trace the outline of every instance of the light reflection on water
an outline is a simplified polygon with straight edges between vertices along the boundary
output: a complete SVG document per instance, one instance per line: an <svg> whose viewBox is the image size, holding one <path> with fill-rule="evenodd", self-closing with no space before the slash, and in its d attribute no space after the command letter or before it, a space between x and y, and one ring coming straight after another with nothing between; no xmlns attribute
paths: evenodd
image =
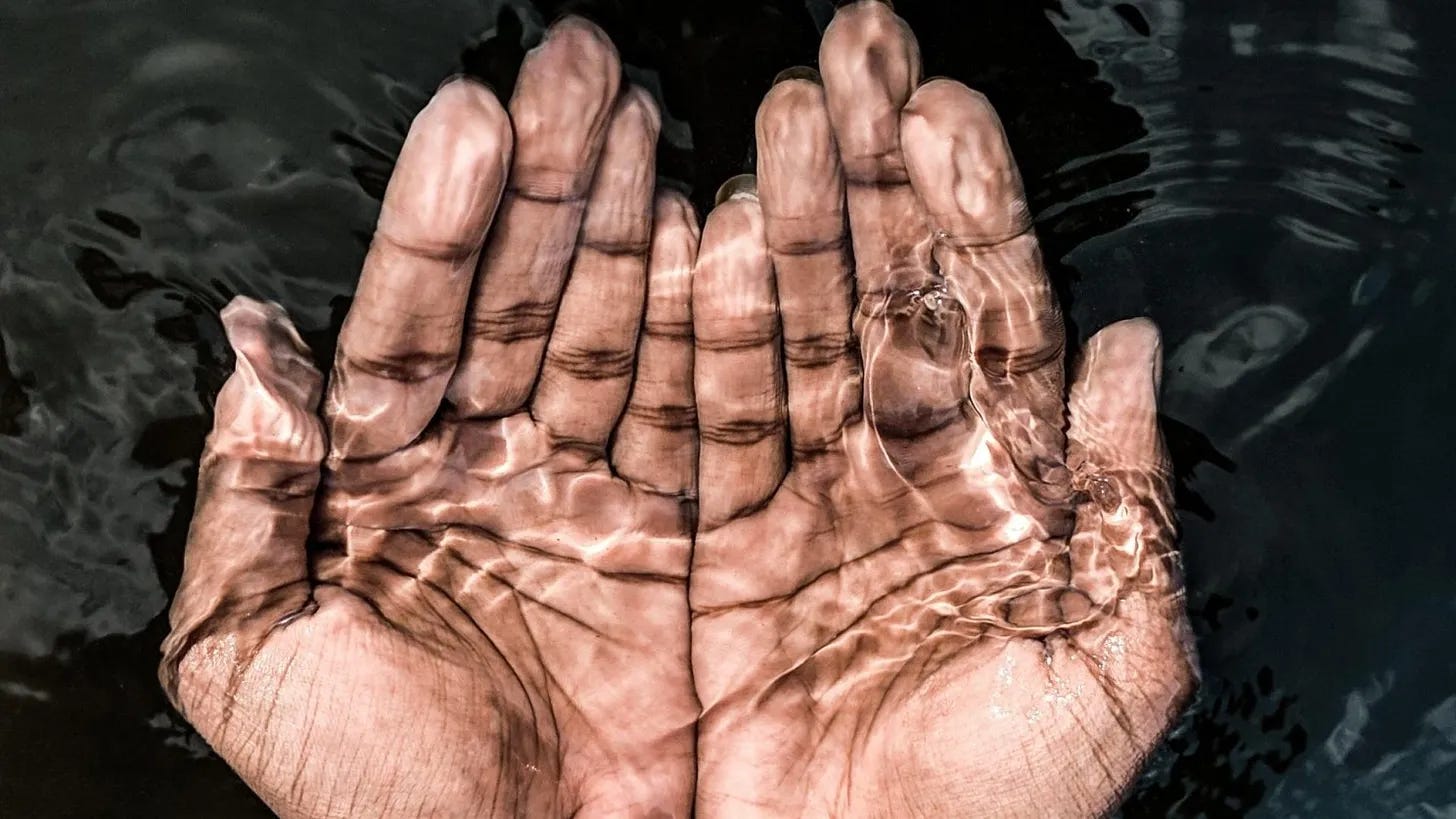
<svg viewBox="0 0 1456 819"><path fill-rule="evenodd" d="M1445 156L1456 114L1441 81L1452 69L1443 38L1456 12L1411 0L1305 0L1295 8L1255 2L1048 0L1045 14L1011 0L977 11L1056 36L1061 57L1033 43L965 56L949 4L898 2L923 38L931 74L975 63L1004 109L1080 337L1119 317L1149 313L1163 326L1168 354L1165 408L1184 483L1185 552L1207 683L1198 705L1126 809L1127 815L1430 816L1456 811L1456 672L1451 634L1453 553L1432 511L1452 447L1441 434L1455 349L1441 321L1453 300L1441 260L1449 249L1453 175ZM553 3L500 18L493 3L418 4L258 3L245 10L155 0L139 5L19 2L0 12L0 51L16 69L1 76L0 172L8 193L0 199L0 607L0 745L39 750L0 758L0 804L62 806L62 814L105 815L106 794L138 790L147 813L171 813L210 788L225 788L223 815L255 815L259 807L167 710L150 676L168 592L175 584L207 406L228 367L215 313L236 292L285 303L321 358L354 281L383 182L410 115L459 60L509 80L513 57L557 11ZM746 161L748 151L702 123L755 106L761 78L748 77L708 99L667 68L633 74L667 97L667 172L692 183ZM746 59L751 67L802 60L830 3L779 4L796 31ZM709 53L725 41L706 12L678 29L682 48ZM89 781L98 797L69 792Z"/></svg>

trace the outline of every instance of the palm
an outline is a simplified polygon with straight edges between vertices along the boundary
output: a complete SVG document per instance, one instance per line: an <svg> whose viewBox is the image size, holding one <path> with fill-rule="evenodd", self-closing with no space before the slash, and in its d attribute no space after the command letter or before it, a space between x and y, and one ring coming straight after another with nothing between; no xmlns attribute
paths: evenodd
<svg viewBox="0 0 1456 819"><path fill-rule="evenodd" d="M734 782L733 798L772 805L771 814L812 815L899 815L1017 815L1028 810L1025 802L1002 801L1005 794L1067 794L1071 805L1037 815L1089 815L1108 808L1166 726L1170 702L1181 702L1189 682L1171 577L1155 569L1122 565L1099 579L1088 565L1077 579L1113 583L1101 612L1072 584L1070 549L1048 529L1065 514L1034 497L990 435L979 444L983 465L930 485L908 485L886 460L868 423L847 427L842 451L796 467L764 508L699 538L703 553L771 552L778 559L740 560L730 584L706 584L716 568L699 561L695 585L697 671L706 704L704 755L723 764L710 781ZM1112 552L1109 543L1079 543L1081 550ZM766 793L743 786L764 782Z"/></svg>
<svg viewBox="0 0 1456 819"><path fill-rule="evenodd" d="M493 775L510 768L543 791L521 801L528 816L561 811L571 798L558 793L564 777L589 802L617 807L685 786L692 761L682 743L698 712L687 673L687 632L683 610L688 534L679 498L637 488L613 475L605 459L559 444L545 427L524 412L501 420L440 422L418 443L381 459L341 464L328 477L320 524L324 538L344 544L343 553L321 555L316 572L320 585L339 587L353 618L408 636L418 667L448 667L437 691L433 674L416 679L412 694L439 710L460 705L448 692L469 692L499 713L459 715L474 724L464 745L499 752L477 755L476 766ZM341 672L372 676L379 662L343 657ZM424 714L388 697L373 702L384 713ZM345 697L352 688L334 680L331 691Z"/></svg>
<svg viewBox="0 0 1456 819"><path fill-rule="evenodd" d="M659 124L653 102L639 89L619 90L620 65L604 34L568 17L527 60L508 117L487 90L464 80L445 85L414 124L401 154L326 390L281 309L239 299L223 313L238 368L223 390L200 476L199 503L163 666L163 682L189 719L270 805L288 816L515 816L684 814L692 794L697 703L691 684L685 599L695 458L687 313L696 226L682 197L655 193L650 161Z"/></svg>
<svg viewBox="0 0 1456 819"><path fill-rule="evenodd" d="M821 48L822 85L789 78L771 91L759 112L757 196L738 195L709 217L695 282L696 378L702 437L702 514L692 566L693 668L703 711L699 741L699 813L728 816L1085 816L1107 811L1166 728L1192 685L1163 455L1154 412L1159 341L1151 324L1130 321L1107 329L1090 342L1068 397L1063 388L1063 330L1000 124L983 98L948 80L920 84L914 37L883 3L861 2L841 9Z"/></svg>
<svg viewBox="0 0 1456 819"><path fill-rule="evenodd" d="M478 656L469 638L436 630L424 636L384 618L370 598L319 589L313 613L272 631L240 658L227 651L236 643L207 641L192 647L189 658L207 657L215 667L193 658L179 668L188 685L182 705L191 720L206 732L210 742L269 803L287 816L345 816L378 811L380 815L416 814L422 801L448 805L537 802L551 795L530 792L528 776L502 782L503 775L514 774L501 748L519 747L523 756L544 756L521 691L494 685L505 670L499 658ZM418 618L395 607L392 617ZM259 737L267 737L267 751L259 751ZM481 740L501 736L499 746Z"/></svg>

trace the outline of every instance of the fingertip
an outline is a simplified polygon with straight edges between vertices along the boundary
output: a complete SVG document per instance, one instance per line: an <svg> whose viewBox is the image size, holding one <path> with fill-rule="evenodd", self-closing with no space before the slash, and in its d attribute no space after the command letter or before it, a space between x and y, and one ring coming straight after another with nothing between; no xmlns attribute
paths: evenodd
<svg viewBox="0 0 1456 819"><path fill-rule="evenodd" d="M763 335L769 332L766 323L777 318L773 292L772 269L766 244L762 211L755 195L731 196L711 212L704 228L692 285L693 312L698 340L710 346L740 335ZM751 332L744 330L745 321L756 329Z"/></svg>
<svg viewBox="0 0 1456 819"><path fill-rule="evenodd" d="M431 98L431 102L445 102L454 100L492 110L499 111L504 117L504 110L493 87L483 79L466 73L457 73L448 76L440 82Z"/></svg>
<svg viewBox="0 0 1456 819"><path fill-rule="evenodd" d="M950 76L942 75L924 77L911 97L920 101L907 104L907 110L928 104L932 109L935 103L963 104L964 99L980 105L986 114L995 117L996 113L989 100L983 93Z"/></svg>
<svg viewBox="0 0 1456 819"><path fill-rule="evenodd" d="M599 133L613 111L621 86L621 65L617 50L611 40L601 28L582 17L569 15L554 23L539 44L528 53L519 73L509 110L521 138L531 135L538 150L547 151L561 141L576 142ZM583 134L557 134L564 122L581 122L588 125Z"/></svg>
<svg viewBox="0 0 1456 819"><path fill-rule="evenodd" d="M221 311L225 334L236 356L234 371L216 398L214 431L208 446L211 453L233 457L291 462L317 462L323 458L324 446L321 424L315 413L322 394L322 378L308 356L307 349L282 306L238 296Z"/></svg>
<svg viewBox="0 0 1456 819"><path fill-rule="evenodd" d="M477 79L460 74L442 84L421 114L440 119L444 125L454 125L459 136L468 138L492 155L510 147L512 130L509 115L492 89Z"/></svg>
<svg viewBox="0 0 1456 819"><path fill-rule="evenodd" d="M1102 343L1120 346L1137 347L1156 352L1160 351L1162 343L1160 329L1152 319L1145 317L1135 317L1118 321L1104 327L1095 337L1101 339Z"/></svg>
<svg viewBox="0 0 1456 819"><path fill-rule="evenodd" d="M793 136L793 132L799 128L807 127L813 129L816 135L821 130L827 132L829 126L825 102L825 92L823 86L813 81L795 78L777 82L766 94L756 114L756 128L760 141L782 139Z"/></svg>
<svg viewBox="0 0 1456 819"><path fill-rule="evenodd" d="M1083 350L1070 394L1070 465L1082 471L1103 472L1129 469L1137 472L1162 473L1168 465L1158 426L1157 407L1162 365L1161 336L1155 324L1146 318L1115 322L1093 335Z"/></svg>
<svg viewBox="0 0 1456 819"><path fill-rule="evenodd" d="M654 210L657 220L664 221L685 222L696 227L698 223L696 210L688 196L683 192L674 188L662 187L656 193L654 199Z"/></svg>
<svg viewBox="0 0 1456 819"><path fill-rule="evenodd" d="M919 44L909 26L884 4L869 0L841 8L824 34L820 51L820 64L836 134L847 171L853 176L877 177L886 173L885 158L899 152L898 114L919 84L921 65Z"/></svg>
<svg viewBox="0 0 1456 819"><path fill-rule="evenodd" d="M1161 333L1156 323L1148 317L1135 317L1114 322L1103 329L1102 333L1111 338L1118 338L1137 341L1146 345L1161 347Z"/></svg>
<svg viewBox="0 0 1456 819"><path fill-rule="evenodd" d="M1145 316L1117 321L1105 327L1090 339L1083 357L1085 368L1102 374L1102 380L1114 383L1130 384L1151 379L1154 396L1161 385L1163 359L1161 333L1155 322Z"/></svg>
<svg viewBox="0 0 1456 819"><path fill-rule="evenodd" d="M607 128L607 134L596 172L597 177L593 184L600 187L604 173L626 173L634 178L655 180L655 166L654 157L661 126L661 117L656 102L649 93L637 86L630 86L622 92L615 104Z"/></svg>
<svg viewBox="0 0 1456 819"><path fill-rule="evenodd" d="M262 344L267 335L265 328L270 325L281 321L292 329L281 306L274 302L264 302L247 296L239 295L231 299L221 311L220 316L226 337L234 349Z"/></svg>
<svg viewBox="0 0 1456 819"><path fill-rule="evenodd" d="M660 108L655 98L649 91L635 84L631 84L622 92L622 98L617 105L624 111L630 111L642 121L645 128L653 134L654 141L661 128L661 117Z"/></svg>
<svg viewBox="0 0 1456 819"><path fill-rule="evenodd" d="M573 15L558 20L524 60L508 110L516 129L516 176L512 181L536 197L565 198L580 196L591 182L592 169L621 87L621 65L617 51L606 33L590 21Z"/></svg>
<svg viewBox="0 0 1456 819"><path fill-rule="evenodd" d="M857 0L840 5L825 32L824 45L840 45L838 38L850 35L861 37L867 33L871 34L885 32L896 35L908 32L908 25L896 14L893 4L880 0Z"/></svg>
<svg viewBox="0 0 1456 819"><path fill-rule="evenodd" d="M625 90L616 103L594 177L581 229L580 242L601 249L605 241L613 252L645 253L651 236L652 224L650 205L656 184L655 154L660 125L656 104L645 91L635 87Z"/></svg>
<svg viewBox="0 0 1456 819"><path fill-rule="evenodd" d="M611 38L599 25L579 15L568 14L559 18L548 27L540 41L527 54L528 61L543 57L566 58L575 66L611 69L610 74L604 72L598 76L597 80L609 80L613 89L619 86L621 66L620 55ZM615 98L615 92L607 100Z"/></svg>
<svg viewBox="0 0 1456 819"><path fill-rule="evenodd" d="M413 121L390 181L380 217L380 229L390 238L412 246L427 246L443 254L468 256L477 251L493 216L507 177L514 146L512 123L503 106L490 90L477 82L462 78L444 84Z"/></svg>
<svg viewBox="0 0 1456 819"><path fill-rule="evenodd" d="M794 253L824 249L826 244L844 241L844 207L845 179L822 87L806 80L789 80L772 88L759 108L756 126L760 193L768 222L769 244L777 251Z"/></svg>
<svg viewBox="0 0 1456 819"><path fill-rule="evenodd" d="M712 244L719 255L730 255L734 253L745 253L752 257L765 256L767 251L762 242L764 232L762 208L756 192L756 178L751 175L741 175L724 184L717 197L719 202L709 215L703 229L703 245Z"/></svg>
<svg viewBox="0 0 1456 819"><path fill-rule="evenodd" d="M919 87L901 114L901 132L907 170L917 195L951 242L978 245L996 244L1020 235L1031 227L1031 215L1020 176L999 116L986 96L952 79L935 79Z"/></svg>
<svg viewBox="0 0 1456 819"><path fill-rule="evenodd" d="M812 67L803 65L789 67L778 73L772 82L775 86L792 81L805 81L817 85L822 85L823 80L818 70Z"/></svg>
<svg viewBox="0 0 1456 819"><path fill-rule="evenodd" d="M255 359L263 357L283 366L290 374L311 375L310 383L321 378L313 365L309 349L283 307L275 302L263 302L244 296L236 296L220 313L226 338L235 352Z"/></svg>
<svg viewBox="0 0 1456 819"><path fill-rule="evenodd" d="M235 295L221 310L220 314L225 322L230 315L254 312L264 312L271 306L276 306L276 302L264 302L245 295Z"/></svg>
<svg viewBox="0 0 1456 819"><path fill-rule="evenodd" d="M541 49L549 45L576 50L602 57L613 59L618 59L617 50L609 35L597 24L577 14L566 14L554 21L548 28L536 49Z"/></svg>
<svg viewBox="0 0 1456 819"><path fill-rule="evenodd" d="M556 22L548 29L544 38L528 55L528 59L548 61L552 67L572 69L567 73L555 78L564 81L558 87L559 91L569 96L574 94L593 99L614 100L621 81L621 66L619 53L608 34L593 22L576 15L567 15Z"/></svg>
<svg viewBox="0 0 1456 819"><path fill-rule="evenodd" d="M936 77L924 81L914 92L902 111L902 120L915 120L917 125L941 131L953 131L957 128L971 128L978 131L1001 132L1002 126L999 115L987 97L982 93L950 77Z"/></svg>
<svg viewBox="0 0 1456 819"><path fill-rule="evenodd" d="M668 275L688 282L696 259L700 230L695 209L686 195L672 189L662 189L657 192L654 203L654 232L651 256L653 272L658 275Z"/></svg>

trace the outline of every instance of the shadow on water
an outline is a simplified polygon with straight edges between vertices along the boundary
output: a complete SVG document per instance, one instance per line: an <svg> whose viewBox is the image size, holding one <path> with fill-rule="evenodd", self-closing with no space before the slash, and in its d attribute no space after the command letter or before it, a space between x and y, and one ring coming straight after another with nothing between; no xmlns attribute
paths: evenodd
<svg viewBox="0 0 1456 819"><path fill-rule="evenodd" d="M1456 637L1438 628L1456 616L1452 551L1437 511L1454 447L1441 432L1455 391L1456 347L1442 321L1456 305L1445 273L1453 175L1443 155L1456 115L1440 76L1454 59L1421 33L1452 30L1456 11L1411 0L1304 0L1300 3L1070 0L900 1L896 6L921 36L927 73L954 76L984 91L1001 110L1026 179L1049 263L1078 340L1118 317L1151 314L1166 332L1165 430L1177 464L1191 607L1204 667L1204 691L1122 808L1125 816L1432 816L1456 811ZM408 2L292 4L270 0L239 9L156 0L142 8L23 0L0 12L0 51L29 70L1 77L0 172L11 195L0 201L0 527L0 804L8 815L83 816L266 815L265 809L167 706L153 677L168 595L175 586L211 400L230 366L216 313L235 292L278 300L292 312L322 361L329 357L384 186L410 118L444 74L464 69L508 90L522 55L554 16L584 12L612 33L633 76L665 104L660 171L706 208L719 182L752 166L752 114L774 75L788 64L813 64L831 0L694 4L619 0L436 4L428 16Z"/></svg>

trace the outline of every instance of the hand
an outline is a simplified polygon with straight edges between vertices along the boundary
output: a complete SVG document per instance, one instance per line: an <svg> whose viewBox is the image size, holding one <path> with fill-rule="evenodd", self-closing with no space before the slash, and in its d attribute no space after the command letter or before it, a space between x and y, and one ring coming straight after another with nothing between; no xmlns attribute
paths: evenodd
<svg viewBox="0 0 1456 819"><path fill-rule="evenodd" d="M323 389L300 341L279 308L239 299L223 314L238 366L217 400L216 425L202 461L198 504L162 667L162 680L179 709L270 806L285 816L683 816L691 809L697 705L689 676L686 590L696 453L687 308L698 226L685 199L654 194L653 155L660 119L646 93L619 89L620 64L603 33L569 17L527 59L507 116L489 90L465 80L445 84L414 123L395 170L353 305L343 328L321 422L314 414ZM319 545L305 550L311 516Z"/></svg>
<svg viewBox="0 0 1456 819"><path fill-rule="evenodd" d="M984 98L952 80L921 82L917 44L904 24L882 3L844 6L825 36L820 57L824 85L794 77L775 85L759 111L757 195L743 186L708 218L694 281L695 377L700 424L700 520L691 573L692 661L700 701L699 816L1085 817L1111 809L1195 684L1174 540L1168 465L1154 413L1161 361L1158 334L1147 320L1117 323L1091 338L1065 398L1063 323L1041 261L1021 183L998 119Z"/></svg>

